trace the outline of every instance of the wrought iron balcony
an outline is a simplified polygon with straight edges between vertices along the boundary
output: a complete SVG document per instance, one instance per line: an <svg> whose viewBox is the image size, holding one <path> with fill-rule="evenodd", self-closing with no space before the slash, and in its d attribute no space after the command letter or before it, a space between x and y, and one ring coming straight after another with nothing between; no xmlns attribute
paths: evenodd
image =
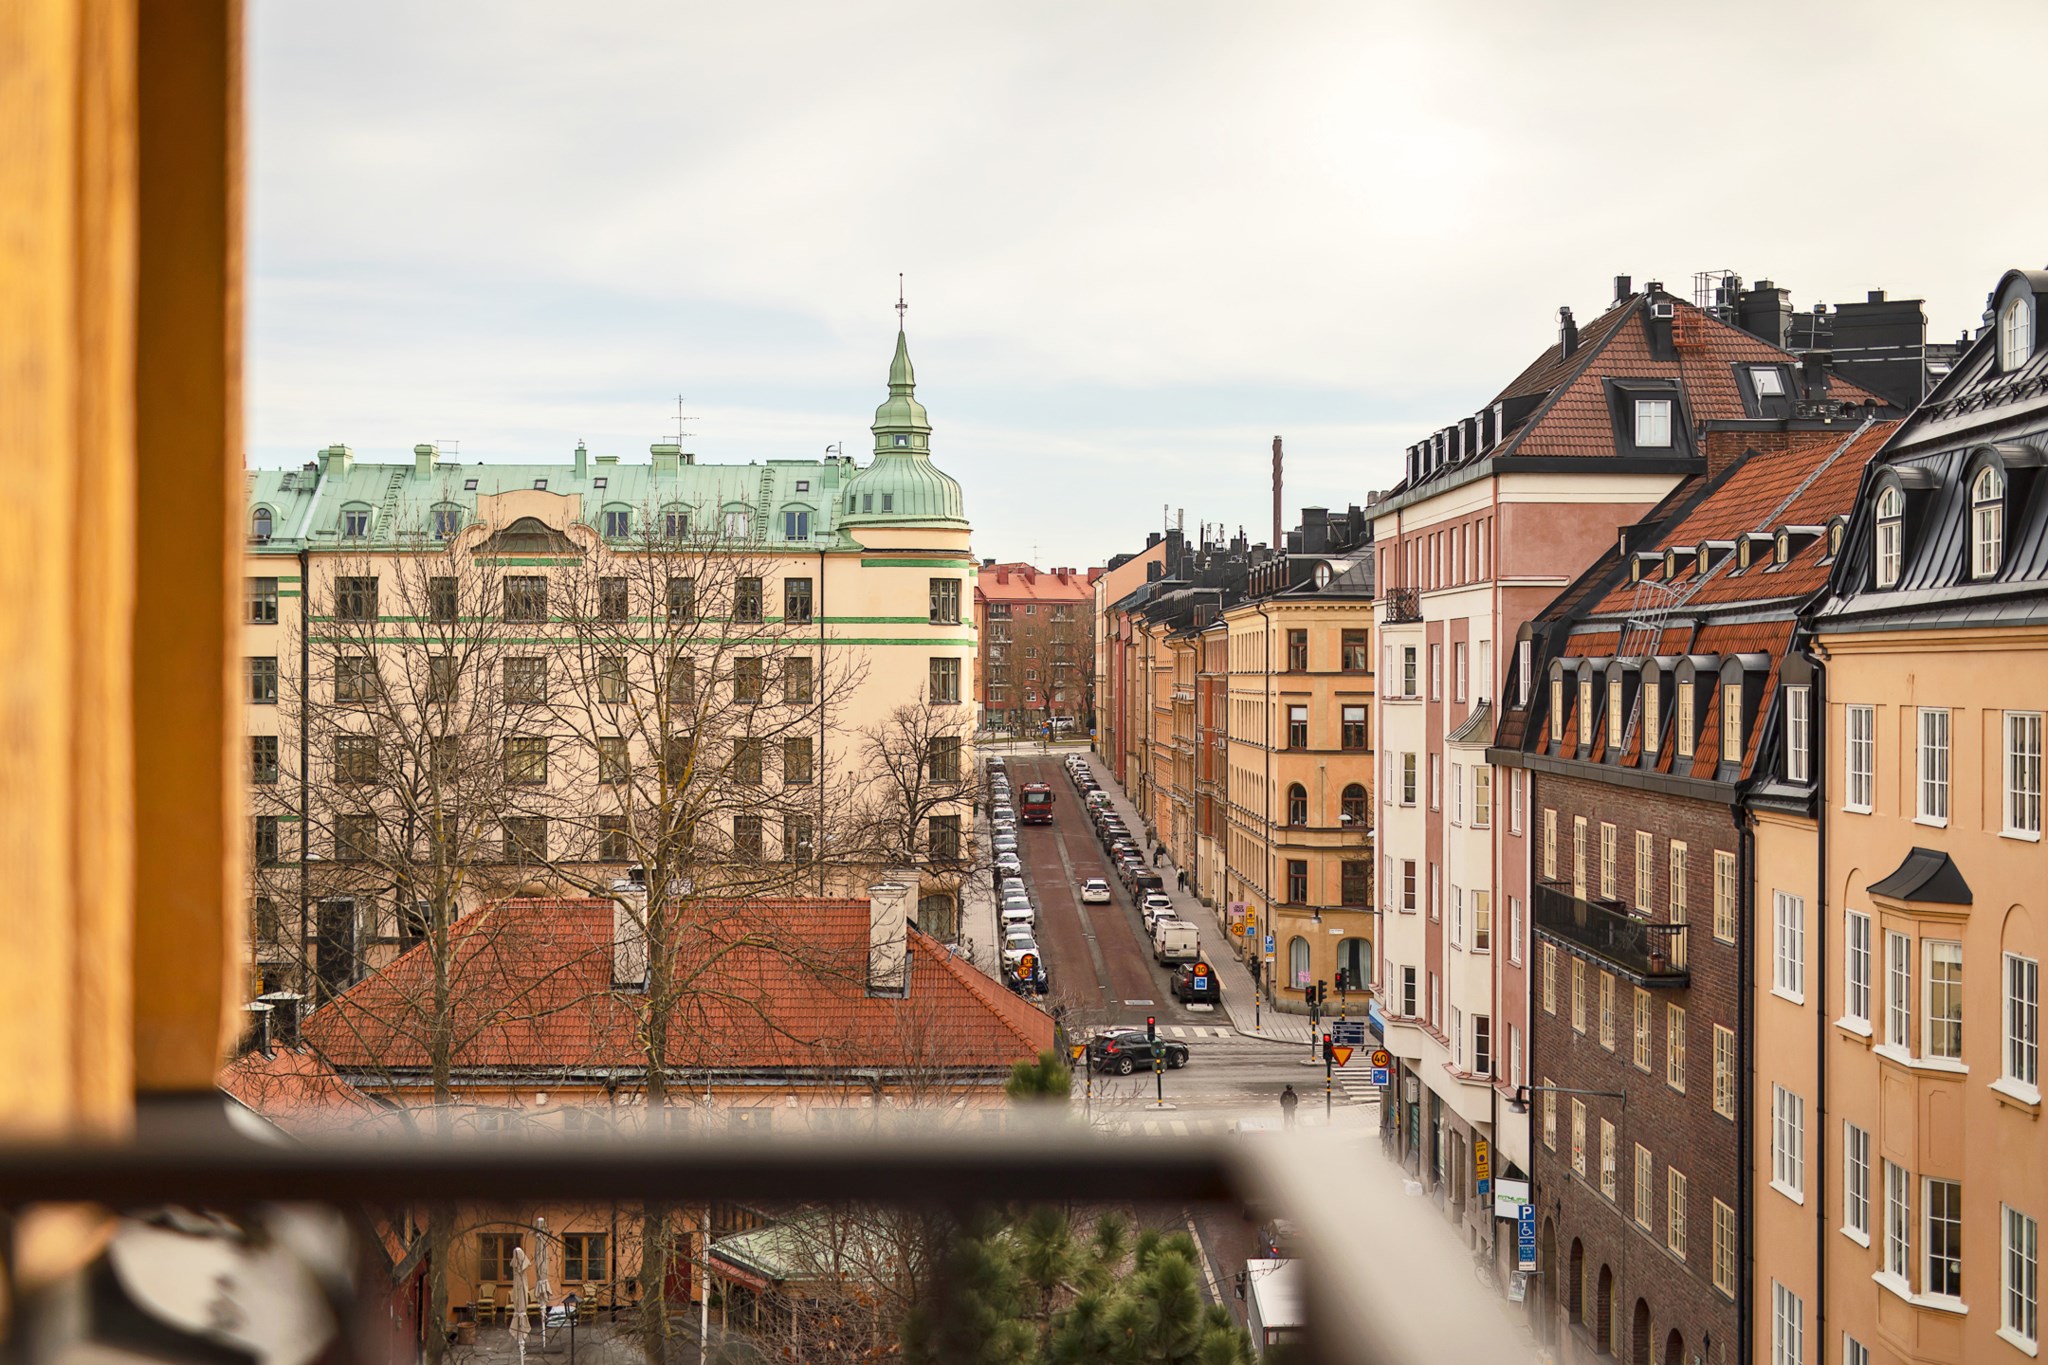
<svg viewBox="0 0 2048 1365"><path fill-rule="evenodd" d="M1412 587L1388 589L1382 596L1385 606L1384 624L1401 624L1419 622L1421 618L1417 590Z"/></svg>
<svg viewBox="0 0 2048 1365"><path fill-rule="evenodd" d="M1533 890L1533 921L1535 930L1606 964L1637 985L1654 988L1684 988L1691 977L1686 962L1686 926L1654 923L1603 903L1575 897L1567 887L1539 882Z"/></svg>

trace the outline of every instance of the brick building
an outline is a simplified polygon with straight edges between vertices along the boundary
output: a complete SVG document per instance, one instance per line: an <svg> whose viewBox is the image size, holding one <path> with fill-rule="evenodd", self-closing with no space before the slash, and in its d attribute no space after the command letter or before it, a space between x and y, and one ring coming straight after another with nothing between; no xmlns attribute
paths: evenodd
<svg viewBox="0 0 2048 1365"><path fill-rule="evenodd" d="M988 730L1035 734L1057 721L1056 728L1088 730L1094 723L1095 672L1094 627L1094 585L1103 570L1059 568L1042 571L1029 564L984 560L976 581L974 600L980 642L981 724Z"/></svg>
<svg viewBox="0 0 2048 1365"><path fill-rule="evenodd" d="M1499 738L1520 741L1511 763L1528 772L1534 865L1529 903L1535 977L1523 1103L1539 1115L1532 1169L1538 1224L1538 1329L1568 1360L1618 1355L1637 1360L1736 1359L1747 1332L1743 1231L1754 1196L1746 1156L1751 1107L1744 1079L1753 1028L1744 974L1757 915L1750 797L1776 789L1775 741L1790 706L1795 725L1811 730L1810 693L1789 661L1800 606L1824 583L1864 466L1896 423L1818 420L1773 433L1734 432L1746 448L1716 473L1691 475L1522 633L1533 680Z"/></svg>

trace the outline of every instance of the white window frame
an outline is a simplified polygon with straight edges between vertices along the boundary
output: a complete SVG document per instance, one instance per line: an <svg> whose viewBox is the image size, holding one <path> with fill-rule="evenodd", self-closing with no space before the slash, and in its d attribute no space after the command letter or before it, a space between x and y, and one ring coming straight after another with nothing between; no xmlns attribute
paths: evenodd
<svg viewBox="0 0 2048 1365"><path fill-rule="evenodd" d="M1928 1299L1950 1304L1961 1302L1961 1181L1938 1177L1923 1177L1921 1184L1923 1214L1920 1292ZM1957 1250L1953 1267L1937 1265L1937 1238ZM1954 1293L1949 1292L1950 1285L1938 1280L1938 1272L1942 1277L1953 1276ZM1940 1200L1936 1198L1937 1187L1943 1192Z"/></svg>
<svg viewBox="0 0 2048 1365"><path fill-rule="evenodd" d="M1804 1204L1804 1097L1781 1086L1773 1085L1772 1168L1771 1187L1795 1203Z"/></svg>
<svg viewBox="0 0 2048 1365"><path fill-rule="evenodd" d="M1806 946L1805 899L1774 888L1773 897L1773 994L1802 1005L1804 998Z"/></svg>
<svg viewBox="0 0 2048 1365"><path fill-rule="evenodd" d="M1696 722L1696 685L1684 684L1678 690L1675 745L1677 757L1689 759L1694 757L1697 745Z"/></svg>
<svg viewBox="0 0 2048 1365"><path fill-rule="evenodd" d="M1852 703L1845 709L1845 776L1843 809L1849 812L1867 814L1873 810L1875 733L1873 706Z"/></svg>
<svg viewBox="0 0 2048 1365"><path fill-rule="evenodd" d="M1623 742L1625 717L1622 709L1623 691L1623 677L1617 672L1609 676L1607 691L1607 746L1610 751L1619 752Z"/></svg>
<svg viewBox="0 0 2048 1365"><path fill-rule="evenodd" d="M2003 784L2004 836L2037 841L2042 838L2043 790L2043 713L2038 711L2006 711L2003 717L2004 747Z"/></svg>
<svg viewBox="0 0 2048 1365"><path fill-rule="evenodd" d="M1885 970L1886 998L1883 1038L1883 1045L1909 1055L1913 1039L1912 1003L1913 997L1912 943L1907 935L1887 930L1885 934L1886 948Z"/></svg>
<svg viewBox="0 0 2048 1365"><path fill-rule="evenodd" d="M1654 757L1659 749L1659 716L1661 685L1655 676L1644 677L1639 687L1642 713L1642 735L1641 752L1647 758Z"/></svg>
<svg viewBox="0 0 2048 1365"><path fill-rule="evenodd" d="M1874 578L1876 589L1891 589L1897 585L1902 575L1904 498L1896 485L1887 484L1879 491L1874 508L1875 530Z"/></svg>
<svg viewBox="0 0 2048 1365"><path fill-rule="evenodd" d="M1641 1144L1635 1144L1634 1219L1639 1226L1647 1230L1653 1227L1655 1212L1655 1190L1654 1165L1651 1152Z"/></svg>
<svg viewBox="0 0 2048 1365"><path fill-rule="evenodd" d="M1635 834L1634 903L1638 909L1647 913L1651 909L1654 895L1654 880L1655 838L1649 831L1637 830Z"/></svg>
<svg viewBox="0 0 2048 1365"><path fill-rule="evenodd" d="M1986 464L1973 476L1969 490L1971 565L1972 577L1979 580L1995 577L2002 564L2006 480L2002 472L1993 464Z"/></svg>
<svg viewBox="0 0 2048 1365"><path fill-rule="evenodd" d="M1963 1015L1962 944L1956 940L1923 938L1921 942L1923 981L1921 1057L1961 1064Z"/></svg>
<svg viewBox="0 0 2048 1365"><path fill-rule="evenodd" d="M2001 1208L2001 1324L1998 1335L2031 1355L2039 1351L2039 1226L2037 1220L2002 1203Z"/></svg>
<svg viewBox="0 0 2048 1365"><path fill-rule="evenodd" d="M1916 823L1944 827L1948 824L1951 798L1951 779L1952 728L1950 710L1943 708L1919 708L1917 713L1918 753L1916 792Z"/></svg>
<svg viewBox="0 0 2048 1365"><path fill-rule="evenodd" d="M2023 367L2031 356L2033 345L2033 300L2028 295L2018 295L2008 302L1999 319L1999 355L2001 372L2009 373Z"/></svg>
<svg viewBox="0 0 2048 1365"><path fill-rule="evenodd" d="M1806 783L1810 775L1810 688L1803 684L1785 688L1786 719L1785 756L1788 781Z"/></svg>
<svg viewBox="0 0 2048 1365"><path fill-rule="evenodd" d="M1636 398L1634 402L1634 445L1639 448L1669 448L1673 444L1672 423L1672 400L1668 398Z"/></svg>
<svg viewBox="0 0 2048 1365"><path fill-rule="evenodd" d="M1866 1248L1870 1245L1871 1154L1870 1133L1863 1128L1845 1120L1843 1150L1843 1234Z"/></svg>
<svg viewBox="0 0 2048 1365"><path fill-rule="evenodd" d="M1910 1171L1887 1160L1881 1160L1885 1219L1880 1273L1894 1281L1910 1295L1913 1269L1911 1178Z"/></svg>
<svg viewBox="0 0 2048 1365"><path fill-rule="evenodd" d="M1868 1035L1871 1029L1871 1007L1873 943L1873 922L1871 914L1851 908L1844 911L1844 1022Z"/></svg>
<svg viewBox="0 0 2048 1365"><path fill-rule="evenodd" d="M2002 1008L2002 1081L2010 1088L2019 1089L2023 1097L2039 1101L2039 963L2036 959L2008 952L2003 955Z"/></svg>
<svg viewBox="0 0 2048 1365"><path fill-rule="evenodd" d="M1805 1365L1803 1302L1799 1296L1774 1279L1772 1283L1773 1299L1771 1338L1771 1365Z"/></svg>
<svg viewBox="0 0 2048 1365"><path fill-rule="evenodd" d="M1517 709L1526 709L1529 703L1531 683L1531 671L1533 667L1533 642L1529 640L1519 640L1516 645L1517 655Z"/></svg>
<svg viewBox="0 0 2048 1365"><path fill-rule="evenodd" d="M1758 398L1779 397L1785 396L1784 377L1781 371L1775 366L1753 366L1748 368L1752 384Z"/></svg>

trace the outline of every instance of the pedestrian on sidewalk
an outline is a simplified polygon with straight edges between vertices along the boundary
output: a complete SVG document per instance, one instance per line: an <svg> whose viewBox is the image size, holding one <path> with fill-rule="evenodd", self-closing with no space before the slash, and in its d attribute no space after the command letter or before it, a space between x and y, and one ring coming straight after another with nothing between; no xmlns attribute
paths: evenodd
<svg viewBox="0 0 2048 1365"><path fill-rule="evenodd" d="M1165 853L1163 846L1155 848L1152 861L1155 867L1159 865L1163 860Z"/></svg>
<svg viewBox="0 0 2048 1365"><path fill-rule="evenodd" d="M1179 870L1177 874L1178 887L1182 892L1186 892L1188 886L1186 870Z"/></svg>
<svg viewBox="0 0 2048 1365"><path fill-rule="evenodd" d="M1290 1083L1283 1090L1280 1100L1285 1126L1291 1129L1295 1124L1296 1109L1299 1101L1299 1097Z"/></svg>

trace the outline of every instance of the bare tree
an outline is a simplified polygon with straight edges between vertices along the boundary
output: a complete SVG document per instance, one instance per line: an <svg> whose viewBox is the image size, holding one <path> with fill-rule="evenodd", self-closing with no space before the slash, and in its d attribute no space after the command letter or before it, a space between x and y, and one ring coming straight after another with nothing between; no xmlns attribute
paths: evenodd
<svg viewBox="0 0 2048 1365"><path fill-rule="evenodd" d="M920 884L919 927L933 937L948 942L958 937L960 895L967 878L988 872L987 849L972 837L974 813L987 790L972 752L972 719L962 706L933 703L922 696L894 708L885 719L860 731L855 751L862 776L857 837L869 860L877 865L916 870Z"/></svg>

